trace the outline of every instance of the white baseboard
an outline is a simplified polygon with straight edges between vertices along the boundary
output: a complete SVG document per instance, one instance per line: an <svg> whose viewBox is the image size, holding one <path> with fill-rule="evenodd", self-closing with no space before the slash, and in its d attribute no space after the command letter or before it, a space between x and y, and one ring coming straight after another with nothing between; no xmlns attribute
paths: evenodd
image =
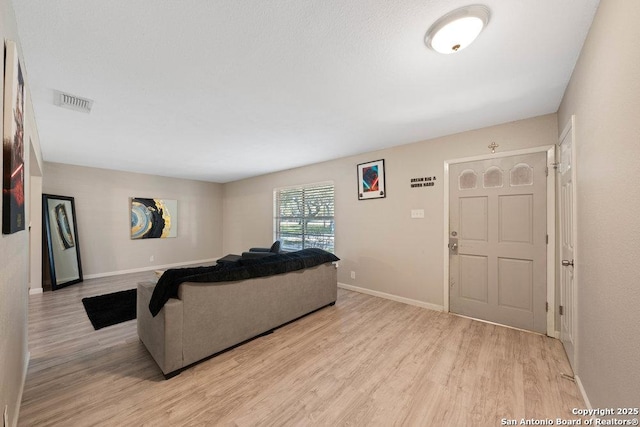
<svg viewBox="0 0 640 427"><path fill-rule="evenodd" d="M585 403L586 409L590 409L589 410L593 409L591 405L586 392L581 381L579 376L578 375L574 375L574 379L582 396Z"/></svg>
<svg viewBox="0 0 640 427"><path fill-rule="evenodd" d="M106 277L125 274L134 273L157 270L161 270L170 268L187 266L188 265L201 264L213 262L221 257L217 257L215 258L192 261L188 261L177 263L161 265L156 265L132 269L123 270L108 272L86 275L84 275L83 279L90 279Z"/></svg>
<svg viewBox="0 0 640 427"><path fill-rule="evenodd" d="M30 362L30 352L27 352L25 358L22 379L18 396L18 401L16 402L16 406L13 413L14 417L10 424L12 427L16 427L18 423L19 415L24 389L26 382L29 364Z"/></svg>
<svg viewBox="0 0 640 427"><path fill-rule="evenodd" d="M374 296L395 301L436 311L445 311L443 306L394 295L382 292L346 284L338 282L338 287L349 290Z"/></svg>
<svg viewBox="0 0 640 427"><path fill-rule="evenodd" d="M34 288L30 288L29 291L29 295L32 295L39 294L43 293L43 288L41 287L36 287Z"/></svg>

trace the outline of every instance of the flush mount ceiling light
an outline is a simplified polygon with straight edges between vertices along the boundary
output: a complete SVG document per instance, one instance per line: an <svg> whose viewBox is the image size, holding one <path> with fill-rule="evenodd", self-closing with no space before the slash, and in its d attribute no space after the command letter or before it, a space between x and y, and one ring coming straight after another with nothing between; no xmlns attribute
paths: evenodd
<svg viewBox="0 0 640 427"><path fill-rule="evenodd" d="M490 12L487 7L480 5L472 5L457 9L445 15L439 19L431 26L427 32L425 40L426 45L432 49L440 53L447 54L454 53L465 48L473 42L488 23L489 22Z"/></svg>

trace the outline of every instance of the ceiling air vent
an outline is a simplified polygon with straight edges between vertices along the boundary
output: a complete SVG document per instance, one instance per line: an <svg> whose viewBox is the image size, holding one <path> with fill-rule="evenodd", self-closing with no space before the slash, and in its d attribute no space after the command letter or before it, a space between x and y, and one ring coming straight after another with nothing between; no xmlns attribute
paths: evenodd
<svg viewBox="0 0 640 427"><path fill-rule="evenodd" d="M90 112L94 101L89 99L83 98L63 92L55 91L55 97L54 101L56 105L77 111L88 113Z"/></svg>

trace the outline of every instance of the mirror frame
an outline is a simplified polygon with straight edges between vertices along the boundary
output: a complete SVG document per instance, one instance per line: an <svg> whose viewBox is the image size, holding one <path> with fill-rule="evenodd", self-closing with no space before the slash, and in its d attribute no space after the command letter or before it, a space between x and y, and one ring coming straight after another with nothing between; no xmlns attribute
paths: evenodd
<svg viewBox="0 0 640 427"><path fill-rule="evenodd" d="M43 289L45 284L46 272L45 270L48 263L49 276L51 280L51 290L56 290L66 286L81 282L83 281L82 267L81 263L79 242L76 219L75 205L73 197L47 194L42 194L43 223ZM48 204L49 200L55 200L70 201L72 222L68 225L72 227L78 269L79 278L62 283L57 282L55 268L55 261L53 256L52 237L52 226L48 210Z"/></svg>

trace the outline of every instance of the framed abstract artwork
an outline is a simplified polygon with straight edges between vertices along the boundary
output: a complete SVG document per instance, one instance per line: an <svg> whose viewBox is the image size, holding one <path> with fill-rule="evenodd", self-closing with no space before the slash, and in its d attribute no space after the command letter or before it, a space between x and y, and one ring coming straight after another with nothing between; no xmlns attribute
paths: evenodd
<svg viewBox="0 0 640 427"><path fill-rule="evenodd" d="M2 190L3 202L2 228L3 234L11 234L25 229L25 205L24 182L25 177L24 156L24 114L25 92L24 78L19 61L17 48L15 43L11 41L5 41L5 58L4 105L3 164L3 183Z"/></svg>
<svg viewBox="0 0 640 427"><path fill-rule="evenodd" d="M374 161L360 164L357 165L358 185L358 199L361 200L373 199L386 197L385 186L385 180L384 159Z"/></svg>
<svg viewBox="0 0 640 427"><path fill-rule="evenodd" d="M145 198L133 197L131 200L131 239L166 238L177 237L177 200L168 200L152 198Z"/></svg>

